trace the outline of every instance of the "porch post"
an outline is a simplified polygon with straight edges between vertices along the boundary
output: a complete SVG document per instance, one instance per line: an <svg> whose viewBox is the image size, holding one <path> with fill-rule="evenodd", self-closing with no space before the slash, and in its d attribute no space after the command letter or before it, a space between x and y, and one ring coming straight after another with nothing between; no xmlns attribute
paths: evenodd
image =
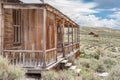
<svg viewBox="0 0 120 80"><path fill-rule="evenodd" d="M68 23L68 45L70 41L69 40L69 29L70 25Z"/></svg>
<svg viewBox="0 0 120 80"><path fill-rule="evenodd" d="M65 44L64 46L64 35L65 37L64 29L65 27L64 22L64 18L62 23L63 29L63 57L65 57L65 53L64 48Z"/></svg>
<svg viewBox="0 0 120 80"><path fill-rule="evenodd" d="M75 30L75 38L76 40L75 40L77 44L77 29L76 27Z"/></svg>
<svg viewBox="0 0 120 80"><path fill-rule="evenodd" d="M73 32L74 26L72 24L72 51L73 49L73 42L74 44L73 39Z"/></svg>
<svg viewBox="0 0 120 80"><path fill-rule="evenodd" d="M70 40L69 41L70 36L69 34L70 30L70 26L68 22L68 44L69 46ZM68 46L68 48L69 53L70 52L69 49L70 50Z"/></svg>
<svg viewBox="0 0 120 80"><path fill-rule="evenodd" d="M77 29L77 44L79 41L79 26Z"/></svg>
<svg viewBox="0 0 120 80"><path fill-rule="evenodd" d="M46 67L46 15L47 17L46 12L46 7L44 7L43 12L43 67Z"/></svg>

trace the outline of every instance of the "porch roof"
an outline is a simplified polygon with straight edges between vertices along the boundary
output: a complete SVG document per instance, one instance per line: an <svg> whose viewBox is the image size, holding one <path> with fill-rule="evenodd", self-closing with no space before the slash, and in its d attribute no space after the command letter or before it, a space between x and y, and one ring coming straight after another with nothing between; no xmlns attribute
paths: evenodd
<svg viewBox="0 0 120 80"><path fill-rule="evenodd" d="M62 21L63 19L66 23L70 23L70 25L75 27L79 27L79 25L72 20L67 16L62 13L62 12L50 5L45 3L46 4L40 3L3 3L3 8L8 9L41 9L45 8L49 11L55 14L58 18L59 19Z"/></svg>

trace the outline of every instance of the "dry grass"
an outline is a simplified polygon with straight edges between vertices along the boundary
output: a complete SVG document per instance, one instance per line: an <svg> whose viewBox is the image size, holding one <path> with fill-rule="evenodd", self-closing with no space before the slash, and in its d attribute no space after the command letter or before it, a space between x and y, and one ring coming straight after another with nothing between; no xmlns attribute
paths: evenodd
<svg viewBox="0 0 120 80"><path fill-rule="evenodd" d="M10 65L7 59L3 58L0 56L0 80L19 80L24 77L25 73L25 71L19 67L18 66L14 67L15 66Z"/></svg>

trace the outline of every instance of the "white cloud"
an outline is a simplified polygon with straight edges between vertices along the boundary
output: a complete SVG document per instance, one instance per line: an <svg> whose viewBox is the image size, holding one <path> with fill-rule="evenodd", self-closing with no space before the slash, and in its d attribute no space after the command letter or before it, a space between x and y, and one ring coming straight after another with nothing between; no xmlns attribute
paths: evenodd
<svg viewBox="0 0 120 80"><path fill-rule="evenodd" d="M86 3L81 0L45 0L45 2L50 4L58 9L72 19L82 26L93 26L98 27L96 26L101 27L110 27L110 28L114 27L118 27L120 24L119 22L118 24L118 20L120 23L120 19L119 16L120 18L120 13L116 13L113 15L108 16L112 19L104 19L94 15L94 13L98 13L102 11L108 10L112 11L116 11L118 10L117 8L109 9L95 9L96 6L97 8L97 4L93 2L89 3ZM30 2L35 2L33 3L37 2L41 2L38 0L23 0L27 2L29 1Z"/></svg>
<svg viewBox="0 0 120 80"><path fill-rule="evenodd" d="M77 18L76 21L76 22L81 24L83 26L89 26L93 27L91 26L96 27L107 27L112 28L114 26L118 26L114 23L116 23L116 21L112 19L108 20L110 19L102 19L98 17L97 17L94 15L87 15L89 16L85 15L87 16L81 15L78 16L81 18Z"/></svg>
<svg viewBox="0 0 120 80"><path fill-rule="evenodd" d="M99 17L97 17L93 14L96 13L100 13L98 12L102 11L106 9L93 9L98 5L95 3L85 3L81 1L67 0L58 0L60 1L56 0L46 0L46 2L50 3L50 4L59 9L65 14L66 14L75 21L82 26L88 26L103 27L110 27L110 28L118 26L118 24L116 24L116 20L112 19L103 19ZM114 9L109 9L110 11L114 11Z"/></svg>
<svg viewBox="0 0 120 80"><path fill-rule="evenodd" d="M75 0L77 1L71 0L46 0L46 2L52 5L58 9L60 9L63 13L67 13L69 15L68 13L74 14L72 13L76 14L77 13L81 14L84 13L84 14L97 13L98 11L91 8L93 8L98 4L92 3L84 3L81 1L79 1Z"/></svg>
<svg viewBox="0 0 120 80"><path fill-rule="evenodd" d="M116 12L114 14L110 15L109 16L109 17L115 19L116 22L115 23L117 26L118 28L120 25L120 11Z"/></svg>
<svg viewBox="0 0 120 80"><path fill-rule="evenodd" d="M109 17L117 19L120 19L120 12L115 12L114 14L110 15L109 16Z"/></svg>

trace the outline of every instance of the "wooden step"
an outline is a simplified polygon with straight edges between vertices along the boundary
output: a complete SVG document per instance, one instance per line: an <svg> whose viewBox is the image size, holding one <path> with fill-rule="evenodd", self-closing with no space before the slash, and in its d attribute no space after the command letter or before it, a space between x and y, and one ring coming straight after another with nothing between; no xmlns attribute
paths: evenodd
<svg viewBox="0 0 120 80"><path fill-rule="evenodd" d="M65 67L69 67L72 66L72 63L67 63L66 62Z"/></svg>
<svg viewBox="0 0 120 80"><path fill-rule="evenodd" d="M75 70L77 66L72 66L68 69Z"/></svg>
<svg viewBox="0 0 120 80"><path fill-rule="evenodd" d="M69 60L65 60L61 61L61 63L67 63L68 61Z"/></svg>

